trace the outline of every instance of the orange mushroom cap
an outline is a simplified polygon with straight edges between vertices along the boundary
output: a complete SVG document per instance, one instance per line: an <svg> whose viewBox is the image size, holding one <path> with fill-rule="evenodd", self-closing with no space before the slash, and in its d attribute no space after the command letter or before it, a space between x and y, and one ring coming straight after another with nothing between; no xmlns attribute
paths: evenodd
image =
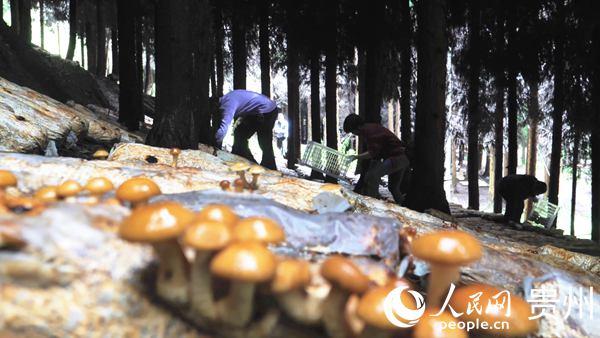
<svg viewBox="0 0 600 338"><path fill-rule="evenodd" d="M88 191L93 195L101 195L109 192L113 190L114 186L111 181L104 177L96 177L96 178L89 179L84 188Z"/></svg>
<svg viewBox="0 0 600 338"><path fill-rule="evenodd" d="M330 257L322 264L320 272L323 277L332 284L336 285L343 289L347 290L352 293L360 294L364 292L368 289L370 281L369 279L351 260L338 255L335 255Z"/></svg>
<svg viewBox="0 0 600 338"><path fill-rule="evenodd" d="M198 218L202 220L220 222L232 227L238 222L239 218L230 207L224 204L209 204L202 209L198 214Z"/></svg>
<svg viewBox="0 0 600 338"><path fill-rule="evenodd" d="M100 149L93 153L92 157L95 159L105 159L109 156L109 152L104 149Z"/></svg>
<svg viewBox="0 0 600 338"><path fill-rule="evenodd" d="M53 202L57 200L58 199L57 192L57 187L55 186L46 186L39 189L35 192L34 197L35 198L43 202Z"/></svg>
<svg viewBox="0 0 600 338"><path fill-rule="evenodd" d="M276 265L276 260L273 254L263 245L257 242L237 242L230 245L226 248L218 253L211 262L211 272L221 278L247 282L264 282L269 280L274 276Z"/></svg>
<svg viewBox="0 0 600 338"><path fill-rule="evenodd" d="M274 293L283 293L304 287L310 284L311 278L309 263L305 261L296 259L284 259L277 264L275 275L271 283L271 291Z"/></svg>
<svg viewBox="0 0 600 338"><path fill-rule="evenodd" d="M13 187L17 185L17 178L12 172L5 170L0 170L0 189L3 189L7 187Z"/></svg>
<svg viewBox="0 0 600 338"><path fill-rule="evenodd" d="M459 319L467 321L509 322L509 329L496 329L492 324L485 332L489 334L514 337L515 336L525 336L538 330L538 320L528 320L532 313L530 304L517 295L510 293L510 315L506 317L508 304L505 303L504 309L494 305L502 302L503 294L496 299L491 298L504 291L490 285L477 283L461 287L455 290L449 303L455 311L464 313ZM481 314L476 311L467 314L468 303L473 299L468 297L481 292L478 303L482 305Z"/></svg>
<svg viewBox="0 0 600 338"><path fill-rule="evenodd" d="M78 195L83 189L81 185L76 181L72 180L67 180L58 186L56 192L58 196L62 198L71 197Z"/></svg>
<svg viewBox="0 0 600 338"><path fill-rule="evenodd" d="M219 250L227 246L231 240L231 232L229 227L224 223L208 220L202 220L197 218L190 223L189 223L183 237L183 243L187 246L191 247L197 250L206 251L212 251Z"/></svg>
<svg viewBox="0 0 600 338"><path fill-rule="evenodd" d="M380 329L389 330L399 329L387 319L384 308L384 302L389 293L394 290L394 285L388 285L386 286L380 286L369 289L360 299L357 310L357 314L366 324ZM401 295L401 300L403 305L410 309L416 309L416 304L414 298L407 292L403 292Z"/></svg>
<svg viewBox="0 0 600 338"><path fill-rule="evenodd" d="M119 228L119 233L120 237L126 240L134 242L157 242L178 237L184 231L186 227L194 218L194 213L177 203L168 201L164 201L138 207L134 209L130 215L121 224Z"/></svg>
<svg viewBox="0 0 600 338"><path fill-rule="evenodd" d="M436 231L419 236L412 241L411 250L413 255L418 258L431 263L438 264L462 266L480 259L482 255L482 249L479 241L472 236L465 232L459 231Z"/></svg>
<svg viewBox="0 0 600 338"><path fill-rule="evenodd" d="M136 177L127 180L120 185L116 192L116 196L119 200L124 201L135 203L146 201L152 197L161 194L161 190L155 182L148 178L142 177Z"/></svg>
<svg viewBox="0 0 600 338"><path fill-rule="evenodd" d="M233 231L233 238L240 241L255 240L268 244L274 244L282 242L285 240L285 233L279 224L273 220L265 217L249 217L240 220L236 225Z"/></svg>

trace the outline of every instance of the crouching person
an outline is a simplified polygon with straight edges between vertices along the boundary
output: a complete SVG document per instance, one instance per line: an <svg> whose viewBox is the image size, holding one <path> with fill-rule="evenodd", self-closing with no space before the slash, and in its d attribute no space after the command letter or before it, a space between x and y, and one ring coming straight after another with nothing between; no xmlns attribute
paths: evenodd
<svg viewBox="0 0 600 338"><path fill-rule="evenodd" d="M388 188L396 203L403 204L403 195L400 189L403 178L407 168L409 167L409 160L405 152L405 148L401 141L389 130L377 123L366 123L363 118L356 114L352 114L347 117L344 122L343 128L346 133L351 133L357 135L363 139L366 143L367 151L361 154L351 156L352 159L364 160L371 159L370 164L366 174L364 194L371 197L379 198L379 185L383 176L388 175Z"/></svg>
<svg viewBox="0 0 600 338"><path fill-rule="evenodd" d="M538 181L533 175L517 175L513 174L502 178L498 184L497 187L499 194L503 197L506 202L505 214L504 217L506 222L520 223L521 216L524 208L524 201L527 199L546 192L547 186L544 182Z"/></svg>

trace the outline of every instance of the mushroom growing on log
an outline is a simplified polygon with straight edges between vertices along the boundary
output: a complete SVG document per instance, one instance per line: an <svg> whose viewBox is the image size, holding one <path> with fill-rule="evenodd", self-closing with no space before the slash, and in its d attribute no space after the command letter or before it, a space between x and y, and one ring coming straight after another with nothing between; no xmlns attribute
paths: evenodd
<svg viewBox="0 0 600 338"><path fill-rule="evenodd" d="M236 172L241 180L242 180L244 189L245 188L249 188L250 187L245 175L245 173L250 167L251 166L247 163L243 162L236 162L230 166L230 170Z"/></svg>
<svg viewBox="0 0 600 338"><path fill-rule="evenodd" d="M265 169L262 167L258 165L254 165L249 168L248 172L252 175L252 180L250 184L250 189L253 190L257 190L258 188L258 180L260 175L264 173L265 173Z"/></svg>
<svg viewBox="0 0 600 338"><path fill-rule="evenodd" d="M144 204L152 197L161 194L161 190L155 182L150 179L143 177L136 177L127 180L120 185L116 192L116 196L120 201L132 203L133 208Z"/></svg>
<svg viewBox="0 0 600 338"><path fill-rule="evenodd" d="M36 191L34 194L34 198L35 198L44 203L50 203L58 201L57 188L56 186L44 186Z"/></svg>
<svg viewBox="0 0 600 338"><path fill-rule="evenodd" d="M282 309L290 318L304 325L315 325L321 322L322 316L322 309L323 299L314 297L310 295L305 291L305 287L309 285L311 281L309 262L296 259L283 259L277 265L275 275L271 283L271 292L275 294L275 298Z"/></svg>
<svg viewBox="0 0 600 338"><path fill-rule="evenodd" d="M237 222L238 222L239 218L233 211L230 207L224 204L209 204L204 207L197 215L198 218L202 220L219 222L223 223L231 228L233 228Z"/></svg>
<svg viewBox="0 0 600 338"><path fill-rule="evenodd" d="M369 288L370 281L351 260L338 255L335 255L328 258L321 266L321 275L332 285L329 293L323 304L323 323L330 338L345 338L351 336L351 331L344 317L345 309L348 298L353 294L362 294Z"/></svg>
<svg viewBox="0 0 600 338"><path fill-rule="evenodd" d="M85 190L89 192L93 199L95 203L99 202L103 195L113 190L114 186L111 181L104 177L96 177L89 180L88 181L85 186Z"/></svg>
<svg viewBox="0 0 600 338"><path fill-rule="evenodd" d="M225 223L212 220L207 220L196 218L187 228L183 237L183 243L187 246L195 249L195 257L191 268L190 283L190 289L191 307L194 312L205 319L212 320L216 320L216 314L212 289L212 279L210 273L210 262L215 252L219 251L228 245L231 240L231 234L230 227Z"/></svg>
<svg viewBox="0 0 600 338"><path fill-rule="evenodd" d="M256 242L234 242L215 256L211 262L211 272L218 277L226 279L231 281L229 292L226 297L217 302L217 316L224 324L235 327L245 327L249 322L252 316L254 309L254 296L256 285L271 280L275 272L276 264L276 260L274 256L263 244Z"/></svg>
<svg viewBox="0 0 600 338"><path fill-rule="evenodd" d="M170 302L183 304L188 301L188 272L188 264L177 239L182 234L186 227L195 217L193 212L174 202L159 202L141 206L134 209L129 217L124 220L119 228L119 236L127 241L143 243L148 243L152 245L158 257L158 269L156 283L157 294Z"/></svg>
<svg viewBox="0 0 600 338"><path fill-rule="evenodd" d="M105 160L108 158L109 154L105 149L99 149L93 153L92 158L95 160Z"/></svg>
<svg viewBox="0 0 600 338"><path fill-rule="evenodd" d="M170 148L170 153L172 156L172 167L177 167L178 165L178 159L181 153L181 149L177 148L172 148L171 150Z"/></svg>
<svg viewBox="0 0 600 338"><path fill-rule="evenodd" d="M17 179L15 175L11 172L6 170L0 170L0 200L3 198L7 189L8 188L17 186Z"/></svg>
<svg viewBox="0 0 600 338"><path fill-rule="evenodd" d="M413 240L411 247L412 254L417 258L425 261L429 263L430 270L427 289L427 303L429 307L435 308L440 307L442 298L446 293L451 283L457 282L460 278L460 267L476 261L480 259L482 255L482 249L480 244L477 239L466 233L461 231L438 231L419 236Z"/></svg>
<svg viewBox="0 0 600 338"><path fill-rule="evenodd" d="M259 241L266 244L275 244L283 242L285 239L285 234L281 226L272 219L264 217L247 217L237 222L233 231L233 238L239 241L246 241L250 240L255 241Z"/></svg>
<svg viewBox="0 0 600 338"><path fill-rule="evenodd" d="M67 180L58 186L56 191L59 198L67 202L75 202L75 197L84 189L77 181L71 180Z"/></svg>

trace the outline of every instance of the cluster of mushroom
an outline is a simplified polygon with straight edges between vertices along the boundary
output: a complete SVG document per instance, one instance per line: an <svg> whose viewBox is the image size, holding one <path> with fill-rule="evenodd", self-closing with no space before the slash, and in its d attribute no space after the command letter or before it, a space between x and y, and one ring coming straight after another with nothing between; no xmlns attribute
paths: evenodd
<svg viewBox="0 0 600 338"><path fill-rule="evenodd" d="M412 256L427 262L429 266L429 273L426 294L427 310L419 325L428 314L436 314L448 295L451 283L457 284L460 280L460 268L479 260L482 255L482 247L476 239L467 233L456 230L445 230L413 237L410 245ZM468 322L507 322L509 327L500 328L491 325L485 330L477 333L487 336L502 337L522 337L535 332L539 329L537 320L530 320L531 312L531 307L523 298L510 293L510 301L501 308L489 307L496 301L491 298L501 294L502 290L490 285L478 283L459 287L453 291L449 304L456 312L464 314L458 319ZM467 311L471 306L473 295L480 295L479 302L483 307L483 311ZM461 337L467 337L465 332ZM428 337L425 335L417 335L421 337Z"/></svg>
<svg viewBox="0 0 600 338"><path fill-rule="evenodd" d="M261 174L265 173L266 170L262 167L258 165L251 165L245 162L236 162L229 166L230 171L235 172L239 177L231 182L226 180L220 181L220 188L224 191L229 191L233 188L234 192L242 192L245 190L254 191L258 189L258 180ZM247 180L246 173L250 174L252 178L250 182Z"/></svg>

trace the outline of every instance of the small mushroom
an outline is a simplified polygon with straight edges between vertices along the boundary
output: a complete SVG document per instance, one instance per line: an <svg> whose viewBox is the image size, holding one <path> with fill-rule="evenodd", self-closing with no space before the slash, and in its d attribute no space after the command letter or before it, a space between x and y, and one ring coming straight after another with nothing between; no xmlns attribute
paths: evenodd
<svg viewBox="0 0 600 338"><path fill-rule="evenodd" d="M219 185L222 191L228 191L229 190L231 185L229 181L225 180L221 180L223 181L220 181Z"/></svg>
<svg viewBox="0 0 600 338"><path fill-rule="evenodd" d="M101 199L103 195L113 190L114 186L111 181L104 177L97 177L89 180L88 181L85 186L85 190L87 190L93 198L96 203Z"/></svg>
<svg viewBox="0 0 600 338"><path fill-rule="evenodd" d="M95 160L105 160L108 158L109 154L109 152L104 149L99 149L93 153L92 158Z"/></svg>
<svg viewBox="0 0 600 338"><path fill-rule="evenodd" d="M430 233L419 236L412 241L411 251L414 256L429 263L430 272L428 280L427 293L427 304L432 308L440 307L442 298L446 293L451 283L457 282L460 278L460 267L471 263L480 259L482 255L482 249L477 239L462 231L445 230Z"/></svg>
<svg viewBox="0 0 600 338"><path fill-rule="evenodd" d="M421 317L413 330L413 338L468 338L468 334L465 330L458 328L458 321L454 316L447 312L443 312L438 315L439 309L427 309Z"/></svg>
<svg viewBox="0 0 600 338"><path fill-rule="evenodd" d="M242 192L243 192L246 185L242 179L238 178L234 180L233 184L235 192L241 193Z"/></svg>
<svg viewBox="0 0 600 338"><path fill-rule="evenodd" d="M44 186L36 191L34 194L34 198L35 198L44 203L50 203L58 201L57 188L56 186Z"/></svg>
<svg viewBox="0 0 600 338"><path fill-rule="evenodd" d="M245 327L249 322L252 316L254 309L253 301L256 285L271 280L275 272L276 264L276 260L274 256L263 244L256 242L234 242L215 256L211 262L211 272L217 277L226 279L231 281L229 292L226 297L217 302L217 317L225 324L236 327Z"/></svg>
<svg viewBox="0 0 600 338"><path fill-rule="evenodd" d="M58 186L56 192L58 197L63 200L67 202L74 202L76 197L84 188L76 181L72 180L67 180Z"/></svg>
<svg viewBox="0 0 600 338"><path fill-rule="evenodd" d="M0 222L0 248L11 248L18 249L26 245L26 241L23 238L21 234L19 226L8 225Z"/></svg>
<svg viewBox="0 0 600 338"><path fill-rule="evenodd" d="M26 213L29 215L36 215L45 209L44 208L41 201L32 197L20 196L7 196L5 199L5 204L7 208L14 212L19 213Z"/></svg>
<svg viewBox="0 0 600 338"><path fill-rule="evenodd" d="M308 262L296 259L284 259L277 264L275 275L271 283L271 292L275 294L275 298L282 309L290 318L304 325L314 325L319 323L322 318L322 310L323 298L318 298L308 294L304 289L311 283L311 274Z"/></svg>
<svg viewBox="0 0 600 338"><path fill-rule="evenodd" d="M15 175L11 172L6 170L0 170L0 200L4 195L4 194L8 188L17 186L17 179Z"/></svg>
<svg viewBox="0 0 600 338"><path fill-rule="evenodd" d="M145 204L151 198L157 195L161 194L161 190L155 182L148 178L142 177L136 177L127 180L120 185L116 192L116 197L123 202L129 202L135 207Z"/></svg>
<svg viewBox="0 0 600 338"><path fill-rule="evenodd" d="M177 148L172 148L170 149L170 153L172 156L172 160L173 158L172 165L173 167L177 167L178 163L178 159L181 153L181 149Z"/></svg>
<svg viewBox="0 0 600 338"><path fill-rule="evenodd" d="M188 263L178 242L178 238L195 216L193 212L174 202L159 202L135 208L130 215L121 224L119 228L119 237L131 242L148 243L152 245L158 257L158 269L156 283L157 294L167 301L180 304L186 303L188 299Z"/></svg>
<svg viewBox="0 0 600 338"><path fill-rule="evenodd" d="M254 165L249 168L248 172L252 175L252 180L250 184L250 189L253 190L257 190L258 188L258 180L260 175L266 172L266 171L262 166L256 165Z"/></svg>
<svg viewBox="0 0 600 338"><path fill-rule="evenodd" d="M331 338L345 338L352 335L351 331L344 317L345 309L349 297L353 294L359 295L363 293L368 289L370 281L351 260L335 254L324 261L321 267L321 275L332 285L328 295L323 304L323 321L326 331Z"/></svg>
<svg viewBox="0 0 600 338"><path fill-rule="evenodd" d="M230 207L224 204L209 204L204 207L198 214L198 219L206 221L212 221L219 222L223 223L228 226L232 229L236 224L239 220L239 218Z"/></svg>
<svg viewBox="0 0 600 338"><path fill-rule="evenodd" d="M243 162L237 162L230 166L230 170L236 172L239 176L243 183L245 188L249 188L249 184L246 178L245 173L250 167L251 166L247 163Z"/></svg>
<svg viewBox="0 0 600 338"><path fill-rule="evenodd" d="M231 240L231 233L230 228L226 223L210 220L204 220L197 217L187 228L183 237L183 243L187 246L195 249L195 257L191 268L190 283L190 287L191 309L204 319L212 320L216 320L216 314L212 289L212 279L210 273L210 262L215 252L219 251L228 245Z"/></svg>
<svg viewBox="0 0 600 338"><path fill-rule="evenodd" d="M285 234L281 226L273 220L269 218L255 216L257 217L250 217L242 219L236 224L233 230L233 239L240 241L259 241L266 244L277 244L283 242L285 239Z"/></svg>
<svg viewBox="0 0 600 338"><path fill-rule="evenodd" d="M394 285L387 285L372 288L365 293L361 298L358 304L357 311L357 316L365 322L365 326L360 334L359 338L392 338L399 328L395 326L388 320L384 311L384 301L390 292L394 289ZM407 293L401 293L401 302L409 309L415 309L416 305L414 299Z"/></svg>
<svg viewBox="0 0 600 338"><path fill-rule="evenodd" d="M456 311L463 314L460 318L461 321L484 322L492 323L497 322L508 322L508 330L502 324L499 328L489 324L487 329L478 332L487 337L491 336L496 337L524 337L538 331L538 320L530 320L529 318L532 314L531 305L523 299L513 293L507 296L510 300L504 300L504 306L501 305L503 301L501 298L493 299L493 297L504 291L490 285L477 283L461 287L455 290L450 301L450 306ZM479 302L482 306L481 314L477 311L467 311L469 304L472 300L470 296L480 293Z"/></svg>

